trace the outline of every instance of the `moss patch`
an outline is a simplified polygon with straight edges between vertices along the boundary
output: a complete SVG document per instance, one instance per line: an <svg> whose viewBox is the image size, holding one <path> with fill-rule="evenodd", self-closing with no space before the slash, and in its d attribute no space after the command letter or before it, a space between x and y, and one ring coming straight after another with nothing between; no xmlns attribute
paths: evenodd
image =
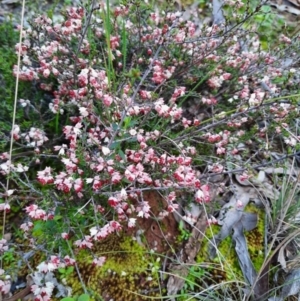
<svg viewBox="0 0 300 301"><path fill-rule="evenodd" d="M156 297L161 296L162 292L160 288L160 282L158 272L159 268L157 265L160 261L156 261L156 257L148 252L145 248L141 246L130 237L122 233L119 237L116 233L99 242L95 246L95 256L104 256L108 259L102 267L97 267L92 265L93 256L83 249L77 257L77 261L81 276L84 283L93 299L98 300L108 300L121 301L126 300L130 301L141 300L149 300L149 297ZM72 289L72 296L83 294L82 284L80 283L76 270L67 278L67 283Z"/></svg>
<svg viewBox="0 0 300 301"><path fill-rule="evenodd" d="M240 280L244 282L243 276L235 250L234 243L231 236L229 236L220 243L218 247L217 255L212 261L209 257L209 240L220 231L220 226L213 225L205 231L206 237L203 241L202 247L196 258L197 263L202 264L208 264L208 270L210 277L209 282L218 283L222 281ZM254 213L258 214L258 222L257 227L252 230L244 233L247 241L249 254L254 266L255 270L259 272L264 260L264 229L265 225L264 216L264 211L252 204L250 204L245 208L245 212Z"/></svg>

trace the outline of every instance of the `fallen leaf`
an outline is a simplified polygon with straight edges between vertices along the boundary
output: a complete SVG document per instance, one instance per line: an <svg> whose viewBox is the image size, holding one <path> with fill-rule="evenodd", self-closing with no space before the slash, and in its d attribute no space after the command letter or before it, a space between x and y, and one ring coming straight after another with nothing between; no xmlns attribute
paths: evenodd
<svg viewBox="0 0 300 301"><path fill-rule="evenodd" d="M299 268L291 271L286 278L284 283L283 286L281 293L279 297L280 299L278 300L283 300L287 297L289 296L293 296L299 293L300 291L300 268Z"/></svg>

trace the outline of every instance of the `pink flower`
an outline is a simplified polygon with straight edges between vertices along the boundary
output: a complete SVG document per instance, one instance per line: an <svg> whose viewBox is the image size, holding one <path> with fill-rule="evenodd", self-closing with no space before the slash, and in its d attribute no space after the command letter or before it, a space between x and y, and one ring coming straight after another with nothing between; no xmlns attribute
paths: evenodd
<svg viewBox="0 0 300 301"><path fill-rule="evenodd" d="M74 266L76 262L76 260L71 258L67 255L64 257L64 261L67 267L68 266Z"/></svg>
<svg viewBox="0 0 300 301"><path fill-rule="evenodd" d="M223 78L215 76L214 76L208 80L207 83L209 86L210 87L214 89L220 88L221 87L223 82Z"/></svg>
<svg viewBox="0 0 300 301"><path fill-rule="evenodd" d="M96 211L100 213L104 213L105 212L105 208L100 205L96 205L95 207Z"/></svg>
<svg viewBox="0 0 300 301"><path fill-rule="evenodd" d="M33 225L34 226L32 222L27 222L22 224L21 223L20 230L21 228L24 232L28 232L32 227L33 229Z"/></svg>
<svg viewBox="0 0 300 301"><path fill-rule="evenodd" d="M99 176L98 176L93 177L95 178L90 178L86 179L86 181L89 185L89 183L93 183L93 187L92 185L93 190L97 191L98 190L103 186L104 182L102 180L101 181Z"/></svg>
<svg viewBox="0 0 300 301"><path fill-rule="evenodd" d="M43 76L46 78L48 78L50 74L50 70L49 69L45 69L43 72Z"/></svg>
<svg viewBox="0 0 300 301"><path fill-rule="evenodd" d="M83 180L81 178L77 178L74 182L74 189L76 192L77 193L78 193L82 190L83 186Z"/></svg>
<svg viewBox="0 0 300 301"><path fill-rule="evenodd" d="M170 213L175 211L179 209L179 205L174 203L172 203L168 205L167 209L168 213L169 211Z"/></svg>
<svg viewBox="0 0 300 301"><path fill-rule="evenodd" d="M189 213L187 214L184 216L183 215L183 220L192 225L193 225L197 222L197 218L192 215L192 214Z"/></svg>
<svg viewBox="0 0 300 301"><path fill-rule="evenodd" d="M97 227L92 227L90 230L91 236L93 236L94 240L100 240L106 237L107 237L108 234L111 233L108 228L110 227L107 225L106 225L99 230Z"/></svg>
<svg viewBox="0 0 300 301"><path fill-rule="evenodd" d="M45 286L40 286L36 284L32 285L31 288L32 293L33 291L35 301L50 301L50 298L52 294L54 288L54 284L51 282L47 282L46 281Z"/></svg>
<svg viewBox="0 0 300 301"><path fill-rule="evenodd" d="M12 130L13 138L14 140L18 140L20 137L20 127L18 125L14 125L13 132Z"/></svg>
<svg viewBox="0 0 300 301"><path fill-rule="evenodd" d="M182 123L184 127L185 128L189 127L192 123L192 121L185 118L182 118Z"/></svg>
<svg viewBox="0 0 300 301"><path fill-rule="evenodd" d="M4 295L8 294L10 292L11 286L11 282L10 278L5 279L7 280L0 280L0 292ZM5 277L9 277L11 276L7 276Z"/></svg>
<svg viewBox="0 0 300 301"><path fill-rule="evenodd" d="M7 203L1 203L0 206L0 211L5 211L7 213L11 212L10 211L10 205Z"/></svg>
<svg viewBox="0 0 300 301"><path fill-rule="evenodd" d="M219 164L213 164L212 166L208 166L209 171L215 173L219 173L223 172L224 168L225 167Z"/></svg>
<svg viewBox="0 0 300 301"><path fill-rule="evenodd" d="M213 225L218 224L218 222L216 218L212 216L211 218L208 218L207 223L207 225Z"/></svg>
<svg viewBox="0 0 300 301"><path fill-rule="evenodd" d="M141 97L143 100L150 99L151 99L151 92L149 91L144 90L140 90L139 93Z"/></svg>
<svg viewBox="0 0 300 301"><path fill-rule="evenodd" d="M87 249L85 248L91 249L93 247L93 243L91 241L91 236L85 236L85 238L81 240L78 240L74 242L74 245L80 248L81 249Z"/></svg>
<svg viewBox="0 0 300 301"><path fill-rule="evenodd" d="M0 154L0 159L3 160L8 160L9 158L9 154L6 152Z"/></svg>
<svg viewBox="0 0 300 301"><path fill-rule="evenodd" d="M45 261L41 263L37 266L37 270L40 272L44 273L51 272L57 269L58 269L58 263L54 261L55 262L49 261Z"/></svg>
<svg viewBox="0 0 300 301"><path fill-rule="evenodd" d="M121 176L120 172L116 171L111 175L111 180L113 184L117 184L122 180L122 176Z"/></svg>
<svg viewBox="0 0 300 301"><path fill-rule="evenodd" d="M78 76L78 80L79 86L83 87L87 85L88 83L88 74L89 70L87 69L82 69L79 75Z"/></svg>
<svg viewBox="0 0 300 301"><path fill-rule="evenodd" d="M147 218L151 215L149 213L151 208L150 207L148 203L149 202L143 201L136 207L136 212L138 212L138 217L143 217Z"/></svg>
<svg viewBox="0 0 300 301"><path fill-rule="evenodd" d="M41 220L45 219L46 215L46 212L44 210L40 209L39 209L37 205L32 204L32 205L26 207L25 210L28 215L32 218L36 220Z"/></svg>
<svg viewBox="0 0 300 301"><path fill-rule="evenodd" d="M114 231L118 231L122 230L122 228L120 224L121 223L117 223L119 222L112 220L114 221L109 222L109 226L111 227L111 231L114 232Z"/></svg>
<svg viewBox="0 0 300 301"><path fill-rule="evenodd" d="M114 208L117 207L118 204L119 206L120 200L115 197L110 197L108 200L108 204L112 207Z"/></svg>
<svg viewBox="0 0 300 301"><path fill-rule="evenodd" d="M136 179L137 175L137 172L134 166L135 165L131 165L129 166L128 166L124 173L126 178L130 181L132 182Z"/></svg>
<svg viewBox="0 0 300 301"><path fill-rule="evenodd" d="M223 80L229 80L231 78L231 74L229 73L224 73L222 76Z"/></svg>
<svg viewBox="0 0 300 301"><path fill-rule="evenodd" d="M101 257L95 258L92 263L94 266L98 266L99 267L103 266L104 262L105 264L106 258L107 257L102 256Z"/></svg>
<svg viewBox="0 0 300 301"><path fill-rule="evenodd" d="M38 177L37 178L39 182L43 185L50 184L54 182L54 179L52 175L51 174L51 169L50 167L46 167L43 171L39 171L38 173Z"/></svg>
<svg viewBox="0 0 300 301"><path fill-rule="evenodd" d="M195 200L196 202L201 203L205 202L206 203L210 201L209 186L207 185L203 185L202 184L201 189L197 190L195 194Z"/></svg>
<svg viewBox="0 0 300 301"><path fill-rule="evenodd" d="M113 98L109 95L105 94L104 96L103 94L103 104L108 107L112 104L113 100Z"/></svg>
<svg viewBox="0 0 300 301"><path fill-rule="evenodd" d="M216 152L217 152L218 155L225 154L226 153L226 149L223 147L218 147Z"/></svg>
<svg viewBox="0 0 300 301"><path fill-rule="evenodd" d="M7 241L6 239L1 239L0 242L0 252L4 252L8 250Z"/></svg>
<svg viewBox="0 0 300 301"><path fill-rule="evenodd" d="M63 232L62 234L61 232L61 237L66 240L70 239L69 238L69 234L65 232Z"/></svg>
<svg viewBox="0 0 300 301"><path fill-rule="evenodd" d="M245 173L241 174L243 175L239 175L240 182L241 180L242 182L247 180L249 177L250 176Z"/></svg>
<svg viewBox="0 0 300 301"><path fill-rule="evenodd" d="M110 39L110 46L112 50L117 49L115 48L119 47L119 39L120 41L119 37L115 36L111 36Z"/></svg>

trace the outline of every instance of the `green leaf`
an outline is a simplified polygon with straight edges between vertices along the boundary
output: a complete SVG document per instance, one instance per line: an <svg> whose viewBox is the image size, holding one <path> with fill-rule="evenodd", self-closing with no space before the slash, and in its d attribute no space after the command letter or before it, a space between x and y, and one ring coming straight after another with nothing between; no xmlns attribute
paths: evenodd
<svg viewBox="0 0 300 301"><path fill-rule="evenodd" d="M124 126L126 130L130 125L131 121L131 118L132 117L128 116L124 118Z"/></svg>
<svg viewBox="0 0 300 301"><path fill-rule="evenodd" d="M57 221L62 220L62 216L60 215L55 215L53 220Z"/></svg>
<svg viewBox="0 0 300 301"><path fill-rule="evenodd" d="M75 299L70 297L66 297L60 300L61 301L75 301Z"/></svg>
<svg viewBox="0 0 300 301"><path fill-rule="evenodd" d="M117 131L119 128L119 124L117 123L112 123L112 126L111 124L113 131Z"/></svg>
<svg viewBox="0 0 300 301"><path fill-rule="evenodd" d="M40 221L36 221L38 222L35 222L32 233L34 237L41 236L43 234L45 226L44 227L44 222Z"/></svg>
<svg viewBox="0 0 300 301"><path fill-rule="evenodd" d="M67 267L66 271L66 275L67 275L71 274L74 270L74 266L71 266Z"/></svg>
<svg viewBox="0 0 300 301"><path fill-rule="evenodd" d="M119 156L123 159L122 160L126 161L126 157L123 151L120 149L118 152Z"/></svg>
<svg viewBox="0 0 300 301"><path fill-rule="evenodd" d="M53 9L52 11L51 9L47 11L47 15L52 21L53 19Z"/></svg>
<svg viewBox="0 0 300 301"><path fill-rule="evenodd" d="M87 294L83 294L78 297L78 301L89 301L90 300L90 296Z"/></svg>
<svg viewBox="0 0 300 301"><path fill-rule="evenodd" d="M268 5L263 5L260 10L262 13L267 13L271 12L271 7Z"/></svg>
<svg viewBox="0 0 300 301"><path fill-rule="evenodd" d="M184 222L181 220L180 219L179 226L179 230L183 230L184 228Z"/></svg>
<svg viewBox="0 0 300 301"><path fill-rule="evenodd" d="M120 142L116 141L112 143L111 142L110 149L112 150L116 149L120 147Z"/></svg>

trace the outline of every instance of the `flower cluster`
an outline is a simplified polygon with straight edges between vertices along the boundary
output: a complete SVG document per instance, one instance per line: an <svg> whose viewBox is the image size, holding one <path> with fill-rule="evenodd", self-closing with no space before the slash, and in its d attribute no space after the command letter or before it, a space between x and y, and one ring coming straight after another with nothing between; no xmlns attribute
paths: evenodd
<svg viewBox="0 0 300 301"><path fill-rule="evenodd" d="M39 171L37 178L42 185L53 185L64 194L75 193L79 198L83 198L84 192L93 191L99 194L110 191L111 195L107 197L107 203L117 214L119 222L127 221L128 225L134 226L135 212L138 217L148 217L150 210L146 200L140 200L136 192L143 187L159 189L185 189L193 193L196 202L206 202L210 200L209 187L198 180L199 172L193 166L193 154L184 153L183 148L178 146L176 155L155 147L156 143L165 139L164 135L157 130L151 131L138 125L139 121L151 115L156 117L159 125L167 127L180 124L186 129L197 128L201 124L196 115L191 120L183 115L183 109L178 104L178 100L184 97L187 92L186 85L177 76L175 71L187 66L169 46L180 47L180 51L188 58L192 60L192 66L183 74L186 81L195 82L193 72L197 69L205 70L209 76L206 81L207 93L199 96L204 106L216 106L225 100L215 95L215 91L236 80L230 103L240 106L245 113L244 104L254 107L259 106L271 91L278 91L278 87L271 81L272 77L279 75L271 64L275 61L270 54L257 51L259 42L258 37L253 34L249 38L247 51L241 51L239 32L228 41L220 34L224 27L216 25L197 32L195 23L183 19L180 13L169 13L165 15L150 12L147 26L135 27L131 21L130 7L114 7L113 15L115 27L109 37L109 46L102 27L96 21L92 28L97 42L107 48L108 56L95 57L90 61L90 41L78 37L83 28L84 9L72 7L67 10L66 19L62 24L52 24L51 20L44 16L37 17L34 21L32 29L26 31L23 42L15 46L18 51L21 47L22 61L22 68L19 74L21 80L38 80L41 88L54 93L49 108L53 113L70 111L74 115L70 118L72 125L64 125L63 132L69 143L54 146L64 166L64 171L55 172L51 166ZM137 88L129 81L120 82L120 88L118 94L112 92L111 76L99 66L103 60L112 59L118 67L114 72L120 72L119 66L123 68L124 45L121 39L121 18L130 36L129 43L136 44L138 31L144 50L137 52L130 75L138 80L142 67L145 71L143 82ZM221 132L206 132L203 136L210 143L214 144L217 155L235 154L239 151L234 147L235 139L231 139L231 131L225 130ZM248 72L258 65L263 58L266 62L266 66L273 72L262 79L269 90L265 91L258 87L250 89ZM15 140L23 137L29 146L40 147L48 139L43 130L32 127L28 133L20 135L20 128L15 126L14 133ZM179 82L166 94L172 97L155 97L156 88L164 85L175 78ZM46 212L32 205L25 210L32 219L47 219ZM233 129L242 127L249 119L244 115L226 121L227 125ZM103 237L112 232L108 223L91 236ZM87 236L75 244L81 247L91 247L91 237ZM119 185L125 178L126 184L123 189L126 193L120 193ZM39 64L32 64L32 52L36 54ZM55 89L50 79L50 75L55 77L58 83ZM122 143L126 143L126 150L120 153L118 146ZM169 48L168 59L165 52L161 50L162 46ZM285 109L278 110L274 104L272 110L279 113ZM136 199L134 204L127 204L130 198ZM84 142L85 148L81 154L79 148ZM128 126L134 117L134 128ZM104 11L108 9L105 5L99 8ZM95 113L95 108L99 108L100 115ZM175 199L169 209L176 206ZM97 15L92 15L92 19L97 21Z"/></svg>
<svg viewBox="0 0 300 301"><path fill-rule="evenodd" d="M5 295L9 293L11 288L11 280L9 275L7 275L4 280L0 279L0 291L2 295ZM5 271L2 269L0 269L0 276L4 275Z"/></svg>
<svg viewBox="0 0 300 301"><path fill-rule="evenodd" d="M68 288L59 283L55 276L53 272L60 268L64 268L69 266L73 266L76 261L68 256L66 256L62 259L57 256L51 256L49 260L41 262L37 267L37 271L29 276L33 284L31 286L31 290L34 295L35 300L42 301L50 301L55 288L58 292L58 296L67 296L68 292Z"/></svg>
<svg viewBox="0 0 300 301"><path fill-rule="evenodd" d="M63 268L67 266L72 266L75 264L75 260L69 257L70 256L66 256L61 260L58 256L54 256L52 255L48 261L41 262L37 267L38 272L43 273L52 272L58 269L59 268Z"/></svg>
<svg viewBox="0 0 300 301"><path fill-rule="evenodd" d="M91 13L91 20L85 17L88 13L81 7L67 9L64 22L55 25L47 16L39 16L32 22L32 28L26 30L22 43L16 45L16 50L21 51L22 65L20 70L14 67L14 74L24 81L32 81L49 96L46 115L56 120L57 135L47 123L25 129L16 124L11 133L16 144L34 148L36 175L36 179L30 181L28 167L18 162L10 162L8 154L1 154L0 174L7 175L10 171L24 174L20 182L34 195L39 192L46 198L40 203L30 203L25 209L29 219L20 226L27 236L35 224L51 220L57 212L71 212L68 221L59 234L59 239L75 248L92 250L96 242L125 228L134 229L138 220L153 215L152 205L145 197L144 191L157 190L166 202L160 207L156 217L162 218L179 209L178 196L183 193L193 202L192 209L183 219L194 225L199 215L199 207L213 200L211 187L205 177L230 171L228 161L238 166L242 158L245 145L251 145L254 140L263 148L269 133L274 128L261 127L256 123L271 116L277 123L273 135L279 135L283 130L286 135L283 140L290 147L296 146L299 137L293 136L286 125L292 111L298 108L291 102L269 102L270 98L283 90L278 79L284 74L291 85L291 73L285 74L276 64L276 56L262 50L258 34L232 30L229 37L225 26L216 24L198 29L196 23L184 19L182 13L145 13L145 21L135 24L134 4L127 6L116 6L110 15L113 26L105 28L100 20L109 8L103 5ZM48 301L55 287L45 277L60 267L76 264L73 259L52 257L38 266L38 272L45 276L43 282L36 281L32 289L37 300ZM22 108L39 112L40 107L31 100L20 99ZM76 232L73 238L69 229L78 229L77 217L85 226L85 230ZM93 265L102 266L107 258L94 256ZM3 203L0 210L9 210L9 204ZM281 40L288 45L291 41L282 35ZM245 171L239 180L248 179ZM207 224L216 223L212 216ZM84 34L89 25L89 37ZM251 130L251 137L246 135L247 130ZM47 160L50 153L54 161ZM48 140L54 136L53 143Z"/></svg>
<svg viewBox="0 0 300 301"><path fill-rule="evenodd" d="M3 239L0 240L0 252L4 253L4 252L8 250L8 248L9 248L7 244L7 240L3 238Z"/></svg>

